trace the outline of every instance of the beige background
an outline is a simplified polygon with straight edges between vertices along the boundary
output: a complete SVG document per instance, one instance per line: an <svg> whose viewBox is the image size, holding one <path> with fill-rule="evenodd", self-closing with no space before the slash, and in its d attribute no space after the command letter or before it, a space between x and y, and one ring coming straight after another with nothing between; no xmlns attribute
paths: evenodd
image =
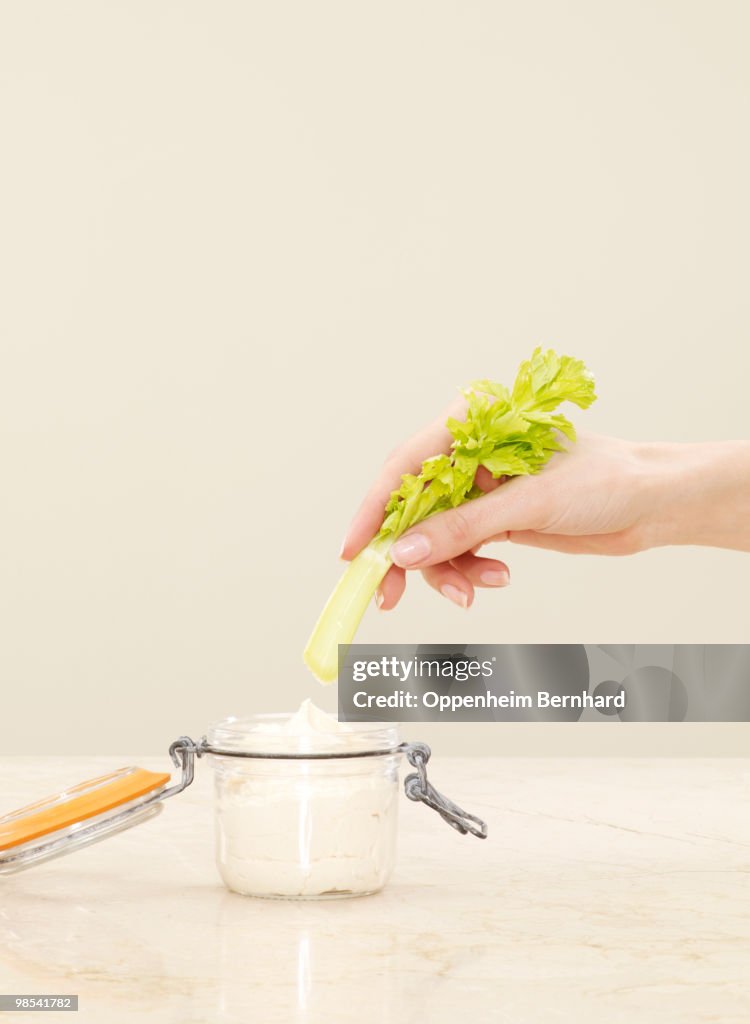
<svg viewBox="0 0 750 1024"><path fill-rule="evenodd" d="M2 494L0 561L2 716L0 744L5 752L161 752L179 732L197 733L224 714L291 708L308 694L332 709L336 690L322 691L301 664L301 648L338 571L338 544L359 497L387 450L438 410L460 385L479 375L508 380L537 341L584 356L597 373L601 400L585 417L587 427L638 438L696 439L748 436L750 72L746 48L750 9L745 2L563 2L199 3L4 0L0 5L0 210ZM368 641L747 642L748 555L706 550L664 550L612 561L510 549L513 585L504 593L482 593L468 615L416 582L396 615L367 615L360 637ZM441 752L743 752L750 726L467 726L419 729Z"/></svg>

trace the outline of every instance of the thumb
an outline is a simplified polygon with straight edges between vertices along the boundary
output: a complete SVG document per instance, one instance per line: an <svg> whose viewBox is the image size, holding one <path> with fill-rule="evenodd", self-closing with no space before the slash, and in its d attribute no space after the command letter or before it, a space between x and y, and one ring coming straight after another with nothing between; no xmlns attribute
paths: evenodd
<svg viewBox="0 0 750 1024"><path fill-rule="evenodd" d="M390 548L390 557L396 565L406 568L423 568L447 561L509 531L531 528L526 488L520 485L528 482L527 478L514 478L491 492L451 510L447 510L430 517L406 532Z"/></svg>

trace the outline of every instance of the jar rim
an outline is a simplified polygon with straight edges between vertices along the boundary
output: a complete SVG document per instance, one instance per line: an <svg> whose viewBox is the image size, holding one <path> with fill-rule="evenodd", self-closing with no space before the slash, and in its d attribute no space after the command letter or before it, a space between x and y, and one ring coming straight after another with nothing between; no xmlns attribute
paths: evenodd
<svg viewBox="0 0 750 1024"><path fill-rule="evenodd" d="M283 726L293 718L293 713L280 713L276 712L241 716L230 716L210 725L206 738L209 746L229 753L274 756L314 754L345 757L370 752L374 754L391 752L400 744L399 724L379 722L341 722L342 730L330 733L321 731L299 733L283 732Z"/></svg>

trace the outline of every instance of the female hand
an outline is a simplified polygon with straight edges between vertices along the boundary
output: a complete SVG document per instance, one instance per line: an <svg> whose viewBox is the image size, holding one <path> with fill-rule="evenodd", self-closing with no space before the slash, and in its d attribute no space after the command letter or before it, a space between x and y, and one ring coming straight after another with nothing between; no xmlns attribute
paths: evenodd
<svg viewBox="0 0 750 1024"><path fill-rule="evenodd" d="M461 607L470 607L476 587L504 587L511 577L505 562L476 555L480 547L492 541L507 541L576 554L626 555L662 544L704 544L750 550L750 442L695 444L642 443L583 433L565 452L556 454L538 475L495 481L482 469L476 481L486 494L455 509L432 516L407 531L390 549L394 563L382 583L376 599L382 611L395 607L406 586L406 570L420 570L430 586ZM423 459L449 449L451 439L442 417L396 450L385 463L347 532L341 555L351 560L379 529L388 495L398 486L402 473L417 472Z"/></svg>

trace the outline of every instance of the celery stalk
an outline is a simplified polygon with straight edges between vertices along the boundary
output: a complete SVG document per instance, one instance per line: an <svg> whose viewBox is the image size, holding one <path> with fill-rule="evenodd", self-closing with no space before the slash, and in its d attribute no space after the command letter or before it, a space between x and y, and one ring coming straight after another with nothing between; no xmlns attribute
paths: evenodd
<svg viewBox="0 0 750 1024"><path fill-rule="evenodd" d="M556 410L565 400L585 410L595 399L595 381L581 360L537 348L529 359L521 364L512 391L489 380L476 381L463 391L466 402L466 419L461 422L451 418L445 423L454 440L449 450L424 460L419 475L403 474L399 487L391 493L378 534L351 562L322 612L304 652L304 661L321 682L330 683L338 677L338 645L349 646L370 600L391 565L390 547L401 534L426 518L481 496L483 492L474 482L480 465L496 479L538 473L555 453L563 450L562 437L575 441L574 425Z"/></svg>
<svg viewBox="0 0 750 1024"><path fill-rule="evenodd" d="M392 563L388 553L392 542L376 538L351 561L327 602L316 624L304 653L304 661L316 677L323 683L332 683L338 676L338 645L350 645L369 603Z"/></svg>

